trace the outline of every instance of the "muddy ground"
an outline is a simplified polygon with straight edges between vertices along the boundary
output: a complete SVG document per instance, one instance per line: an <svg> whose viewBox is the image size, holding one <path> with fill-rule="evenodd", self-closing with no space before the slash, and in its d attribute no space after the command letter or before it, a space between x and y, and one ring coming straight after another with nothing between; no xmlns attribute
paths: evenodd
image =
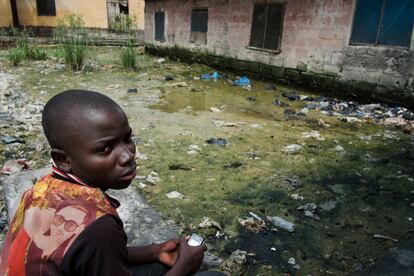
<svg viewBox="0 0 414 276"><path fill-rule="evenodd" d="M55 48L48 48L49 59L45 61L26 61L18 67L11 67L5 58L6 50L0 50L1 118L0 168L7 160L26 159L25 164L37 169L49 164L48 147L40 128L41 106L53 95L67 89L88 89L102 92L114 99L123 107L129 118L137 146L138 175L133 184L165 219L174 221L186 233L197 232L205 237L210 251L226 260L237 250L239 265L226 261L220 269L230 271L232 275L282 275L286 273L305 275L342 275L362 269L399 244L413 238L414 156L411 121L402 119L401 112L409 112L398 107L380 106L358 116L337 112L340 101L332 101L310 92L283 85L250 78L251 88L232 85L237 76L228 72L220 72L217 80L199 78L204 74L214 72L213 68L197 64L184 64L142 54L139 58L140 68L134 71L124 70L119 64L119 48L91 48L86 67L80 72L71 72L64 67L61 51ZM294 224L294 233L272 224L271 217L279 217ZM179 192L178 198L170 198L165 195L173 191ZM348 108L359 104L346 102ZM18 139L11 143L3 137ZM219 143L209 145L208 140Z"/></svg>

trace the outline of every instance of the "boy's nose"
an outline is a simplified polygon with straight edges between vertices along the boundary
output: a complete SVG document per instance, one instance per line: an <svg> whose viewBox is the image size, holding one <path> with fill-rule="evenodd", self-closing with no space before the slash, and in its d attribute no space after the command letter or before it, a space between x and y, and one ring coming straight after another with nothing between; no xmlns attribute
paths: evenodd
<svg viewBox="0 0 414 276"><path fill-rule="evenodd" d="M129 149L131 148L127 146L124 146L122 149L120 156L120 163L122 166L127 165L133 160L134 160L135 154L135 146L133 150Z"/></svg>

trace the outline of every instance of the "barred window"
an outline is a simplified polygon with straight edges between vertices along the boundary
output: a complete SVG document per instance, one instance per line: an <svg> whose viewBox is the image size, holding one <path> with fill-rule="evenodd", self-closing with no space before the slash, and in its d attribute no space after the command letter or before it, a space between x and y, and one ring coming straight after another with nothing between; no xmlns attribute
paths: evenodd
<svg viewBox="0 0 414 276"><path fill-rule="evenodd" d="M39 16L56 16L56 13L55 0L36 0L37 10L38 17Z"/></svg>
<svg viewBox="0 0 414 276"><path fill-rule="evenodd" d="M165 41L165 35L164 31L165 27L165 13L163 12L155 12L155 40L161 41Z"/></svg>
<svg viewBox="0 0 414 276"><path fill-rule="evenodd" d="M256 4L254 7L252 24L250 42L250 46L260 48L274 50L279 50L282 32L284 10L285 8L285 4Z"/></svg>

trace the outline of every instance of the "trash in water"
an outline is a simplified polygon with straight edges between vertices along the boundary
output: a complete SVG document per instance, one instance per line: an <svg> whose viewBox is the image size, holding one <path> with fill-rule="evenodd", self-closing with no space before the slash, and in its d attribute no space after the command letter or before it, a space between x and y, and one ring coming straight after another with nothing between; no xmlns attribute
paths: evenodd
<svg viewBox="0 0 414 276"><path fill-rule="evenodd" d="M238 161L233 161L235 162L232 162L223 166L224 169L235 169L240 167L244 164Z"/></svg>
<svg viewBox="0 0 414 276"><path fill-rule="evenodd" d="M282 150L284 153L290 154L294 154L298 152L302 147L301 145L296 144L293 144L285 146Z"/></svg>
<svg viewBox="0 0 414 276"><path fill-rule="evenodd" d="M291 101L296 101L300 100L300 96L296 93L295 92L293 93L284 92L283 91L282 96L290 100Z"/></svg>
<svg viewBox="0 0 414 276"><path fill-rule="evenodd" d="M136 88L130 88L126 91L129 93L137 93L138 92Z"/></svg>
<svg viewBox="0 0 414 276"><path fill-rule="evenodd" d="M256 101L256 97L252 96L248 96L247 98L246 96L246 100L251 101Z"/></svg>
<svg viewBox="0 0 414 276"><path fill-rule="evenodd" d="M172 199L183 199L184 197L185 196L180 193L176 191L171 191L173 192L170 192L166 194L165 194L167 198Z"/></svg>
<svg viewBox="0 0 414 276"><path fill-rule="evenodd" d="M216 80L218 79L220 75L219 76L218 72L214 71L214 72L210 74L208 72L207 74L203 74L201 75L201 79L205 80L209 80L211 79Z"/></svg>
<svg viewBox="0 0 414 276"><path fill-rule="evenodd" d="M319 141L323 141L326 139L320 135L319 131L313 130L309 132L303 132L302 134L302 138L306 139L311 138L313 138Z"/></svg>
<svg viewBox="0 0 414 276"><path fill-rule="evenodd" d="M223 147L225 147L227 144L228 143L226 139L220 138L211 138L205 141L209 144L216 145Z"/></svg>
<svg viewBox="0 0 414 276"><path fill-rule="evenodd" d="M288 221L284 219L277 216L272 216L274 217L267 216L267 220L268 220L275 226L289 232L293 232L295 231L295 227L294 223Z"/></svg>
<svg viewBox="0 0 414 276"><path fill-rule="evenodd" d="M220 224L212 219L208 217L203 217L203 221L198 225L198 228L207 228L214 227L220 230L222 230L222 228Z"/></svg>
<svg viewBox="0 0 414 276"><path fill-rule="evenodd" d="M171 75L166 75L165 78L166 81L170 81L174 80L174 77Z"/></svg>
<svg viewBox="0 0 414 276"><path fill-rule="evenodd" d="M245 76L243 76L234 81L233 82L234 85L243 86L247 86L251 84L251 82L249 78Z"/></svg>
<svg viewBox="0 0 414 276"><path fill-rule="evenodd" d="M10 136L1 136L2 140L5 144L20 143L25 143L25 141L19 138Z"/></svg>
<svg viewBox="0 0 414 276"><path fill-rule="evenodd" d="M266 91L275 91L276 89L276 85L271 83L266 84L266 88L265 86Z"/></svg>
<svg viewBox="0 0 414 276"><path fill-rule="evenodd" d="M289 105L280 101L280 100L276 98L276 99L273 100L272 104L276 106L284 107L288 107Z"/></svg>

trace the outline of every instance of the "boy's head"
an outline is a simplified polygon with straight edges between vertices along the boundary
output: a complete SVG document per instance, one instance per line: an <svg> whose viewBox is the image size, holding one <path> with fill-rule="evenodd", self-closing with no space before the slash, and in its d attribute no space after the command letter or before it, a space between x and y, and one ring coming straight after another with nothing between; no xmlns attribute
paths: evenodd
<svg viewBox="0 0 414 276"><path fill-rule="evenodd" d="M52 149L51 155L58 169L75 175L102 189L121 189L127 187L135 176L135 145L131 138L132 132L126 116L121 107L108 97L97 92L82 90L68 90L51 98L45 106L42 116L42 127Z"/></svg>

